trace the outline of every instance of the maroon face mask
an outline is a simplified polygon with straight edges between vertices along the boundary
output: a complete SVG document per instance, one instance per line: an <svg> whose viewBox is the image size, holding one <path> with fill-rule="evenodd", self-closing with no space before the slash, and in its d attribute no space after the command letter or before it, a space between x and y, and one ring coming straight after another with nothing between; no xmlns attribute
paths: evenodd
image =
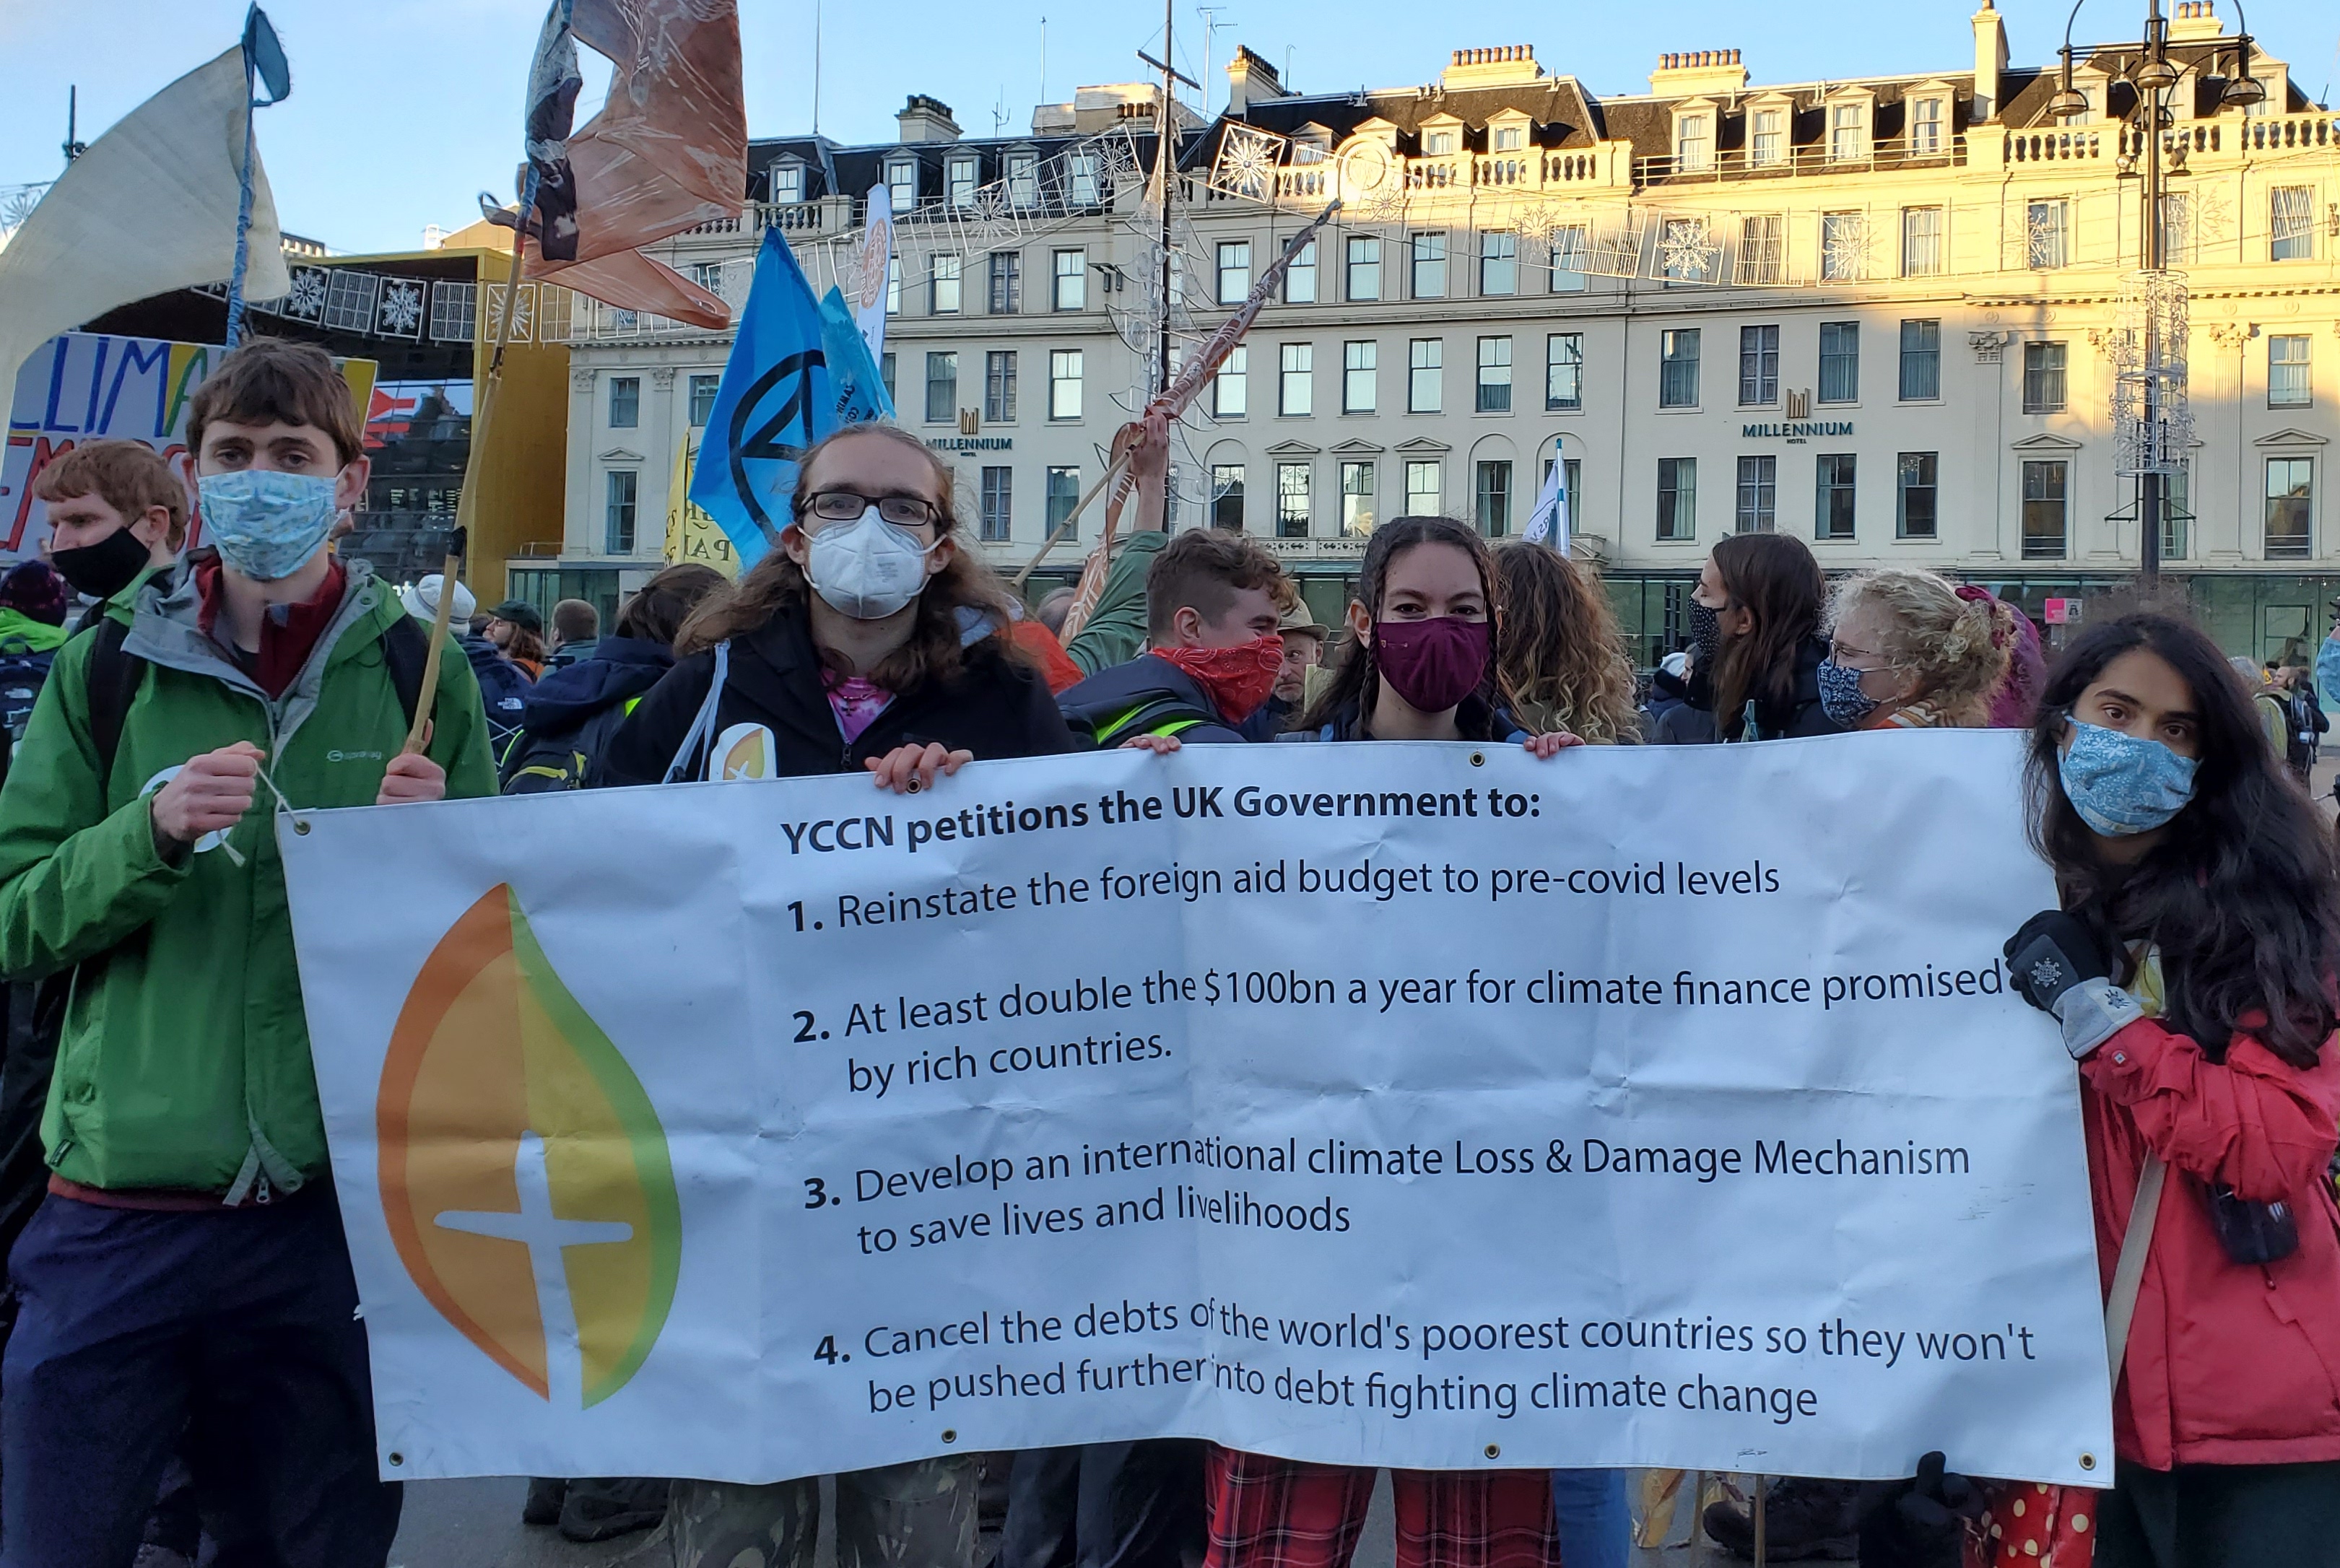
<svg viewBox="0 0 2340 1568"><path fill-rule="evenodd" d="M1418 711L1433 714L1453 708L1480 687L1486 674L1492 644L1492 626L1487 620L1469 620L1451 616L1414 620L1378 620L1373 627L1373 654L1379 670L1397 694Z"/></svg>

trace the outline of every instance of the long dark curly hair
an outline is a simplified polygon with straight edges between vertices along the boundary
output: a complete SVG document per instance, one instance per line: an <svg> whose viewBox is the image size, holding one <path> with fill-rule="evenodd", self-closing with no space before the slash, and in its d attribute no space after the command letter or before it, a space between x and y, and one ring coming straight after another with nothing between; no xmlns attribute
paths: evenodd
<svg viewBox="0 0 2340 1568"><path fill-rule="evenodd" d="M2120 964L2121 943L2144 938L2160 949L2170 1022L2219 1059L2235 1033L2247 1031L2292 1067L2309 1067L2336 1027L2330 987L2340 968L2340 891L2331 844L2314 805L2272 754L2238 679L2215 644L2199 629L2166 614L2141 611L2092 626L2066 649L2048 674L2028 741L2027 772L2029 830L2034 846L2056 871L2065 903L2107 939ZM2133 867L2111 864L2099 854L2102 841L2077 816L2061 787L2058 760L2069 710L2114 660L2137 650L2160 657L2186 682L2196 716L2199 755L2193 798L2172 820L2160 841Z"/></svg>
<svg viewBox="0 0 2340 1568"><path fill-rule="evenodd" d="M1362 561L1356 600L1374 620L1379 620L1390 566L1403 551L1425 544L1449 545L1466 553L1476 569L1488 606L1491 642L1489 661L1476 695L1492 706L1508 705L1510 699L1502 683L1501 579L1489 547L1477 531L1462 521L1442 516L1416 515L1393 518L1373 531ZM1379 672L1371 641L1356 647L1298 725L1301 729L1319 729L1353 706L1360 715L1367 714L1379 690Z"/></svg>
<svg viewBox="0 0 2340 1568"><path fill-rule="evenodd" d="M975 641L1011 660L1016 658L1006 632L1015 614L1010 597L991 567L962 543L949 562L928 580L917 599L913 632L906 643L868 672L868 680L892 692L907 694L933 680L947 681L959 674L967 650L958 610L971 608L990 621L991 631ZM678 658L709 650L725 640L751 633L781 613L803 614L811 589L801 567L776 545L736 581L702 601L685 621L675 641ZM812 492L810 481L820 456L834 444L848 441L888 440L919 455L936 472L938 517L936 539L954 538L959 528L951 470L917 437L894 426L866 423L846 426L808 448L799 461L791 514L800 518Z"/></svg>

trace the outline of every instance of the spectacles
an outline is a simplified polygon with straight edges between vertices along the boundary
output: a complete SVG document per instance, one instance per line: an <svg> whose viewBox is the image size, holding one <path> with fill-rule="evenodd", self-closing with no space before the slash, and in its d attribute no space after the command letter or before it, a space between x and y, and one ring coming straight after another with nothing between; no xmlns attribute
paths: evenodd
<svg viewBox="0 0 2340 1568"><path fill-rule="evenodd" d="M917 497L899 495L867 496L852 491L820 491L808 498L800 513L825 522L850 521L860 517L868 508L876 508L882 521L905 528L938 524L941 516L937 507Z"/></svg>
<svg viewBox="0 0 2340 1568"><path fill-rule="evenodd" d="M1838 667L1847 669L1859 669L1860 673L1868 673L1874 670L1890 668L1886 663L1864 667L1857 667L1850 662L1854 660L1880 660L1882 655L1849 646L1832 639L1829 649L1830 659Z"/></svg>

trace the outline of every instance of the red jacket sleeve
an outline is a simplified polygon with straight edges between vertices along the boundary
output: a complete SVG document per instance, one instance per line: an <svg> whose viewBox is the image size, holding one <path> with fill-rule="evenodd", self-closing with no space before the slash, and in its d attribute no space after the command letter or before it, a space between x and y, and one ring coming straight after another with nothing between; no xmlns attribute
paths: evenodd
<svg viewBox="0 0 2340 1568"><path fill-rule="evenodd" d="M2293 1068L2249 1035L2236 1035L2223 1064L2209 1061L2195 1040L2145 1018L2122 1028L2083 1061L2082 1069L2097 1090L2128 1109L2147 1146L2170 1166L2203 1179L2225 1184L2249 1202L2295 1199L2322 1179L2340 1136L2335 1106L2340 1106L2340 1057L2328 1041L2313 1068Z"/></svg>

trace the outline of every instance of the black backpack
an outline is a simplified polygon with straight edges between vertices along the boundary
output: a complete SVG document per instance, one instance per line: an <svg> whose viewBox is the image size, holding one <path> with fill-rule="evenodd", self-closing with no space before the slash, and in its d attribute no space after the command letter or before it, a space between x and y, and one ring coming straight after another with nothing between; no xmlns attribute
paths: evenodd
<svg viewBox="0 0 2340 1568"><path fill-rule="evenodd" d="M55 650L34 650L19 633L0 640L0 728L5 728L11 744L21 740L32 711L53 661Z"/></svg>
<svg viewBox="0 0 2340 1568"><path fill-rule="evenodd" d="M501 794L509 796L574 790L598 786L600 779L600 758L609 740L641 700L639 694L599 711L570 730L549 736L521 730L502 765Z"/></svg>

